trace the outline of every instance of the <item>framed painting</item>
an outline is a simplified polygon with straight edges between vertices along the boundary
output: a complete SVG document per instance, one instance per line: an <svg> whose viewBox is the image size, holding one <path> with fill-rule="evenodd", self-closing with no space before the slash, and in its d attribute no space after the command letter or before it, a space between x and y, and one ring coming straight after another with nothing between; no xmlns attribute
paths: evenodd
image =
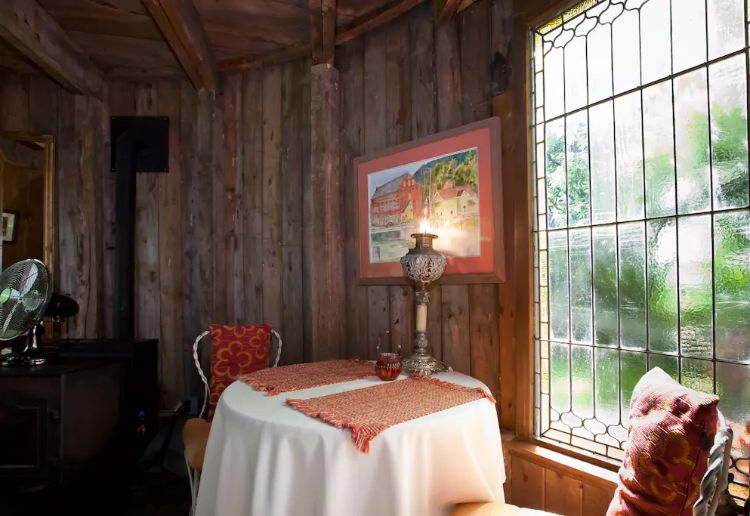
<svg viewBox="0 0 750 516"><path fill-rule="evenodd" d="M504 281L504 261L503 244L500 139L500 122L498 118L491 118L358 158L354 162L357 175L357 237L360 284L406 284L399 260L414 244L413 233L429 232L439 236L433 243L436 249L447 257L447 267L441 283L495 283Z"/></svg>
<svg viewBox="0 0 750 516"><path fill-rule="evenodd" d="M2 241L5 242L12 243L15 241L16 225L16 212L2 212Z"/></svg>

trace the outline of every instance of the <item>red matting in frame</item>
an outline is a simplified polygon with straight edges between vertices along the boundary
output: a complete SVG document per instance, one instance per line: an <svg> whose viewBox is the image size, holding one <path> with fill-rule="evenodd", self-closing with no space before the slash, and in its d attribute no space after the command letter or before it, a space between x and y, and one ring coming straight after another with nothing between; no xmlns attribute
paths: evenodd
<svg viewBox="0 0 750 516"><path fill-rule="evenodd" d="M468 275L473 281L496 282L502 281L502 246L502 225L499 219L501 211L500 166L499 159L500 147L498 118L492 118L487 120L438 134L381 152L376 155L360 158L355 161L357 175L358 239L359 278L362 283L375 284L405 283L400 262L374 263L370 262L368 175L403 165L446 155L474 148L477 149L479 196L480 255L475 257L449 257L444 277L447 283L461 283L456 276Z"/></svg>

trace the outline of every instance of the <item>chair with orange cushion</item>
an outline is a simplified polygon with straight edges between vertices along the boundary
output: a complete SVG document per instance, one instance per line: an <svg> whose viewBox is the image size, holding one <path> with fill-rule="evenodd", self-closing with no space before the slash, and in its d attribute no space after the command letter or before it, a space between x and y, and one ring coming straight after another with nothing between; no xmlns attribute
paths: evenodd
<svg viewBox="0 0 750 516"><path fill-rule="evenodd" d="M193 346L193 361L204 387L204 397L202 406L198 416L187 420L182 430L184 449L184 456L187 468L192 500L191 515L194 510L211 422L221 394L239 375L246 374L268 367L276 367L280 359L283 344L280 335L267 324L242 326L232 326L211 324L208 331L201 333L195 340ZM211 372L209 381L201 366L199 345L207 335L211 335ZM275 338L276 346L272 362L272 342ZM208 407L207 419L203 417Z"/></svg>

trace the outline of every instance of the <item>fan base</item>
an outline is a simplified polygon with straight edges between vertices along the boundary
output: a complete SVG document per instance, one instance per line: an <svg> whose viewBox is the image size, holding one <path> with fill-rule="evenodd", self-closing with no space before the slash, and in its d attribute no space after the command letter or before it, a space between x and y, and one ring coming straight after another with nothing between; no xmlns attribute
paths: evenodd
<svg viewBox="0 0 750 516"><path fill-rule="evenodd" d="M9 357L0 362L0 366L9 367L22 367L37 366L55 362L56 357L44 353L38 349L31 349Z"/></svg>

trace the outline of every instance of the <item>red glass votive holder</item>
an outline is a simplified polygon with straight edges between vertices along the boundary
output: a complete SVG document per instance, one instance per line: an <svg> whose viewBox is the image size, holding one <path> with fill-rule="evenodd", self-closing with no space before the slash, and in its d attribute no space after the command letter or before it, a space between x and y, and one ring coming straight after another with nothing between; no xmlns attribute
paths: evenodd
<svg viewBox="0 0 750 516"><path fill-rule="evenodd" d="M380 353L377 361L375 365L375 373L382 381L393 381L398 377L401 371L401 357L395 353Z"/></svg>

